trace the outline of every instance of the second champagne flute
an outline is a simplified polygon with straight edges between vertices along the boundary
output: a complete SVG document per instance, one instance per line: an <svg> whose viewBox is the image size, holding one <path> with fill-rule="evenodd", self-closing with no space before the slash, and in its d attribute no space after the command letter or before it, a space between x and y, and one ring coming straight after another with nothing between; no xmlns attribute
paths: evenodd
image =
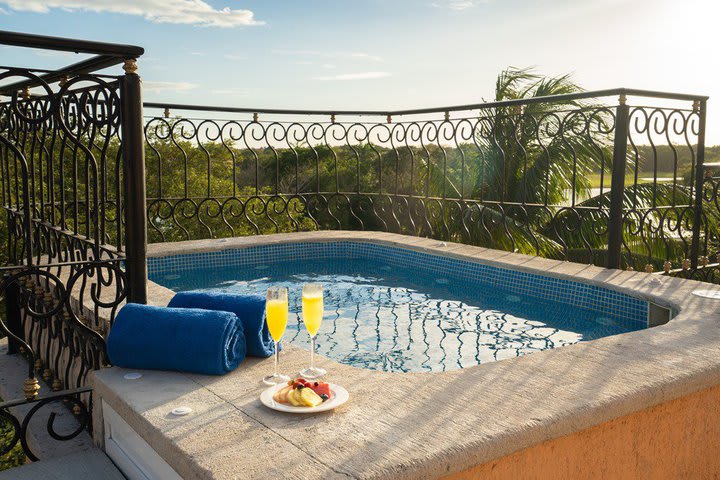
<svg viewBox="0 0 720 480"><path fill-rule="evenodd" d="M303 321L308 332L311 338L311 346L310 367L301 371L300 375L305 378L312 379L318 378L326 374L326 370L314 366L315 342L315 338L322 322L324 312L323 301L323 289L321 284L317 283L312 283L303 285L302 296L302 309Z"/></svg>

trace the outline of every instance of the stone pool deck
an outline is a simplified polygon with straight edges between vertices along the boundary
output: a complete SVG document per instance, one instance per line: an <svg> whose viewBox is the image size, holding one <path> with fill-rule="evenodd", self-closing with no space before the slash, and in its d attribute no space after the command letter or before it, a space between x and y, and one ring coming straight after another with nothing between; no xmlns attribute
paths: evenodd
<svg viewBox="0 0 720 480"><path fill-rule="evenodd" d="M677 313L670 322L656 327L445 373L387 373L354 368L325 359L320 362L330 373L328 378L347 387L351 401L332 413L305 416L279 413L267 409L257 400L264 387L259 380L272 369L272 360L247 359L238 370L222 377L148 371L138 380L124 380L125 369L111 368L94 374L96 439L103 439L103 405L112 408L182 478L312 479L317 478L436 478L455 474L471 478L472 469L527 449L697 394L720 385L720 301L693 296L693 289L720 290L718 286L637 272L625 272L474 247L384 233L356 232L315 232L149 246L150 255L161 256L283 242L352 240L381 243L503 267L593 284L634 295L672 309ZM307 364L308 352L290 346L281 356L282 371L295 372ZM165 304L173 294L159 285L151 285L151 299L154 304ZM169 411L187 405L194 411L185 417L174 417ZM717 449L717 437L698 446ZM637 441L627 437L624 442L628 451L636 447ZM678 445L678 456L688 449L689 445Z"/></svg>

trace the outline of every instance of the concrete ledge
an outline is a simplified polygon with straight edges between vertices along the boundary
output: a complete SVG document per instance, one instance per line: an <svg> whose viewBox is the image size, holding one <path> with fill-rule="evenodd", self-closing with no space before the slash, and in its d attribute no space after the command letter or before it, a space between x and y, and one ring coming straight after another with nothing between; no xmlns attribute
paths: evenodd
<svg viewBox="0 0 720 480"><path fill-rule="evenodd" d="M379 372L354 368L323 359L331 380L346 386L352 396L349 403L332 414L308 416L283 415L271 411L260 405L261 379L272 367L272 360L248 359L236 372L220 377L149 371L138 381L124 380L122 368L105 369L95 373L93 383L98 400L102 398L184 478L408 478L435 478L464 471L540 443L574 433L720 384L720 302L693 296L692 290L720 288L698 282L634 272L624 272L455 244L441 245L439 241L382 233L358 232L314 232L149 246L150 255L170 255L279 242L345 240L374 242L430 252L483 263L594 284L640 297L675 310L678 314L666 325L444 373L408 374ZM296 372L307 363L307 352L292 347L283 352L281 364L285 372ZM175 419L168 412L180 405L193 407L193 414Z"/></svg>

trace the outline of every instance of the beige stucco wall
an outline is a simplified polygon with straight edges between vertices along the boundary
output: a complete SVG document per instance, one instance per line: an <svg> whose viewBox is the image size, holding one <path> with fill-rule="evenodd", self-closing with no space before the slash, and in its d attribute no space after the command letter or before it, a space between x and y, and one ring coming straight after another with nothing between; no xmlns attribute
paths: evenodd
<svg viewBox="0 0 720 480"><path fill-rule="evenodd" d="M485 480L518 479L669 479L720 479L720 385L643 410L566 436L551 440L445 478L455 480L481 479Z"/></svg>

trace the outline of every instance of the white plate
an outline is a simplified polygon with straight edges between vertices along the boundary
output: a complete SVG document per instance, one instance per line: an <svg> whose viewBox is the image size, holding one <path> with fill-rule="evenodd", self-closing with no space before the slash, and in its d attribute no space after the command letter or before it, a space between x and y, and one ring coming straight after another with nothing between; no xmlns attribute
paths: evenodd
<svg viewBox="0 0 720 480"><path fill-rule="evenodd" d="M274 393L287 385L284 383L269 387L263 391L260 397L260 401L266 406L277 411L293 413L314 413L328 411L333 409L343 404L349 399L349 395L346 389L339 385L330 383L330 387L331 395L329 399L316 407L298 407L287 404L277 402L273 400Z"/></svg>
<svg viewBox="0 0 720 480"><path fill-rule="evenodd" d="M714 290L696 290L692 292L692 293L697 296L706 298L715 299L720 299L720 291Z"/></svg>

